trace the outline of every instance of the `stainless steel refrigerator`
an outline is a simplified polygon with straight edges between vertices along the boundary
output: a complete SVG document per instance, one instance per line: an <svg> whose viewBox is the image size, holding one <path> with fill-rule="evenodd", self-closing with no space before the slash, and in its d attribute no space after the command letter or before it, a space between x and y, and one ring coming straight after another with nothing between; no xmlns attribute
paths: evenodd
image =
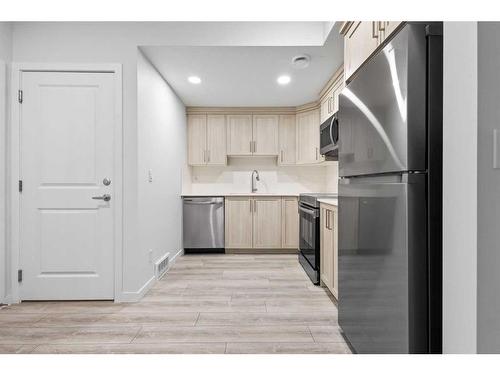
<svg viewBox="0 0 500 375"><path fill-rule="evenodd" d="M338 117L339 127L339 323L346 338L356 353L441 353L442 259L442 218L442 23L408 23L358 72L342 92Z"/></svg>

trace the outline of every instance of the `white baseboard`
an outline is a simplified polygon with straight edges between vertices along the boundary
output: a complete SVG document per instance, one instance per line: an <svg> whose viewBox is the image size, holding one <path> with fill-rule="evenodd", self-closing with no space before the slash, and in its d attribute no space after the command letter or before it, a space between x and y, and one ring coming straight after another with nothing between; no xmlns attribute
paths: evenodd
<svg viewBox="0 0 500 375"><path fill-rule="evenodd" d="M115 297L115 302L137 302L141 300L144 296L156 283L158 281L154 275L136 292L123 292ZM179 256L183 255L184 251L185 250L181 249L176 254L171 257L169 264L169 270L175 262L175 261ZM168 269L167 271L168 274Z"/></svg>

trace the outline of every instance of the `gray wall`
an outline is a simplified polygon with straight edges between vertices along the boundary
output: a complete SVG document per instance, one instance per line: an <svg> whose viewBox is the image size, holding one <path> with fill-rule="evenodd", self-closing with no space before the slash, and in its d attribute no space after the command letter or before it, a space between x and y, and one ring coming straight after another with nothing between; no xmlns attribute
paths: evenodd
<svg viewBox="0 0 500 375"><path fill-rule="evenodd" d="M9 64L12 58L12 31L11 24L6 22L0 22L0 303L4 301L7 288L6 271L4 266L8 261L6 251L6 163L7 142L6 144L8 109L8 97L7 93L9 78Z"/></svg>
<svg viewBox="0 0 500 375"><path fill-rule="evenodd" d="M443 136L443 319L443 352L448 353L476 353L476 341L477 223L477 22L444 22L444 71Z"/></svg>
<svg viewBox="0 0 500 375"><path fill-rule="evenodd" d="M500 59L500 22L488 23L480 22L478 28L478 174L477 184L478 194L478 254L477 273L478 277L477 316L477 348L479 353L500 353L500 169L493 169L493 129L500 129ZM469 299L465 296L465 302Z"/></svg>
<svg viewBox="0 0 500 375"><path fill-rule="evenodd" d="M150 263L144 265L145 268L130 276L139 278L144 274L149 275L150 279L154 277L153 268L153 263L168 252L172 258L182 250L182 209L181 198L183 169L187 167L187 131L185 106L163 78L139 50L137 63L138 123L138 202L139 240L140 246L136 251L143 254L144 258L149 258L149 251L152 251ZM152 182L148 178L149 169L152 173Z"/></svg>

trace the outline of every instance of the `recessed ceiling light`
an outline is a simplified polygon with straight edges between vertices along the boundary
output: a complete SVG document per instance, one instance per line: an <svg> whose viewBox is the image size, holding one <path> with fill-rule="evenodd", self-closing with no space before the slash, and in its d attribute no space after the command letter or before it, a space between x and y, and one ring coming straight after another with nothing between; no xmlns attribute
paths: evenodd
<svg viewBox="0 0 500 375"><path fill-rule="evenodd" d="M289 83L290 83L291 79L290 76L286 75L283 75L278 77L277 82L281 85L285 85Z"/></svg>
<svg viewBox="0 0 500 375"><path fill-rule="evenodd" d="M193 84L200 84L201 82L201 81L200 77L196 76L190 76L189 78L188 76L188 81Z"/></svg>

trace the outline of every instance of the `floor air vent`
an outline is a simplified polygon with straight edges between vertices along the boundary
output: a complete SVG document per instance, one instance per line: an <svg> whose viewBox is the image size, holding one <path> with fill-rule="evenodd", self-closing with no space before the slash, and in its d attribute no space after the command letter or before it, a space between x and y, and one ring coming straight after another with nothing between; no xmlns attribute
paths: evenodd
<svg viewBox="0 0 500 375"><path fill-rule="evenodd" d="M168 253L160 259L155 263L155 271L156 277L158 280L164 276L169 267L169 253Z"/></svg>

